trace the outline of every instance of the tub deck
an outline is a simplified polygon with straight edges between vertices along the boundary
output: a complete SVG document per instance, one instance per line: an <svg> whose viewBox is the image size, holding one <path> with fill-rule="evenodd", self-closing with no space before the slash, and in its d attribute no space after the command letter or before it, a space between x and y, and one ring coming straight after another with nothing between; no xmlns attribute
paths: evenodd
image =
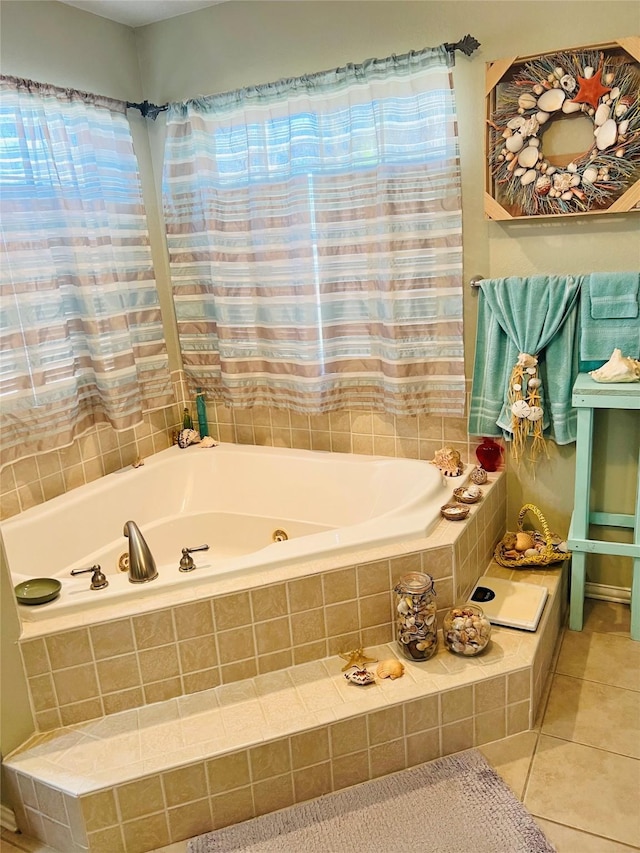
<svg viewBox="0 0 640 853"><path fill-rule="evenodd" d="M532 633L494 626L490 647L478 658L459 658L442 646L430 662L416 663L405 660L405 675L399 680L380 680L363 688L347 683L341 671L343 659L333 656L34 737L5 760L20 827L67 853L78 851L138 853L439 757L527 730L533 725L557 638L565 599L562 568L513 573L492 563L487 573L548 586L549 595L538 631ZM377 659L397 656L395 644L366 648Z"/></svg>

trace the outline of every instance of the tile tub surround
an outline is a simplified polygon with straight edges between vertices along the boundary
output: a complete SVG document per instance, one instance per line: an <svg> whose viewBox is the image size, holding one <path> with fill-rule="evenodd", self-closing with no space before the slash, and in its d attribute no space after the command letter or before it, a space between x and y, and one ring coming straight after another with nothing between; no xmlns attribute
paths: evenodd
<svg viewBox="0 0 640 853"><path fill-rule="evenodd" d="M434 577L440 617L454 602L465 599L491 558L494 546L504 532L505 503L503 475L497 475L484 489L484 496L464 523L441 520L429 538L384 546L242 577L223 577L198 590L184 589L184 598L174 592L40 622L24 622L20 645L37 730L42 732L189 694L337 654L352 648L390 642L393 636L393 588L400 577L410 571L423 571Z"/></svg>
<svg viewBox="0 0 640 853"><path fill-rule="evenodd" d="M563 569L512 573L493 564L488 572L547 585L550 595L537 633L494 627L491 644L483 655L468 660L450 654L442 646L430 661L419 663L405 661L405 675L396 681L380 680L364 689L346 682L341 671L342 659L334 656L86 723L34 738L6 759L5 768L18 822L23 831L67 853L89 850L93 853L142 853L182 839L474 746L489 743L531 728L535 715L535 683L548 673L561 619ZM379 659L396 655L395 644L366 649Z"/></svg>

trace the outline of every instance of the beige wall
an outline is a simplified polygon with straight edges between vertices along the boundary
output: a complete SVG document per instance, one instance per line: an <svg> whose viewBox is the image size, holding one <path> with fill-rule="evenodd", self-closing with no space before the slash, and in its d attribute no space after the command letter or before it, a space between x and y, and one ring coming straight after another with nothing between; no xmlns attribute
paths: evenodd
<svg viewBox="0 0 640 853"><path fill-rule="evenodd" d="M636 34L640 22L637 3L608 0L604 14L601 4L566 2L503 2L491 0L396 2L229 2L135 30L53 1L1 2L1 72L135 101L146 99L158 103L270 81L458 39L470 31L483 45L471 59L458 54L454 75L458 104L462 165L465 282L473 275L493 276L639 268L638 216L626 215L582 217L566 221L495 223L483 219L484 63L505 56L525 55ZM381 452L426 457L440 440L453 442L471 462L476 441L467 442L463 421L425 424L372 416L363 441L352 420L337 416L303 426L279 413L260 412L245 422L217 409L214 422L227 440L286 443ZM174 415L165 413L132 436L96 435L82 447L25 465L25 472L3 471L0 480L5 516L128 462L133 447L143 446L143 455L163 447ZM140 161L155 265L172 368L180 368L158 194L164 133L162 118L147 122L131 111L134 141ZM573 500L574 448L551 446L552 461L539 465L535 477L525 468L508 471L509 518L513 521L522 503L530 500L542 506L553 528L566 533ZM598 446L596 480L604 490L604 473L616 475L614 493L627 508L632 502L636 475L626 454L624 437L638 427L629 412L610 419ZM3 709L2 746L6 750L19 741L28 710L19 698ZM465 287L465 345L467 377L472 373L477 297ZM619 559L591 572L591 579L629 586L631 567ZM14 641L4 618L2 640L5 647Z"/></svg>

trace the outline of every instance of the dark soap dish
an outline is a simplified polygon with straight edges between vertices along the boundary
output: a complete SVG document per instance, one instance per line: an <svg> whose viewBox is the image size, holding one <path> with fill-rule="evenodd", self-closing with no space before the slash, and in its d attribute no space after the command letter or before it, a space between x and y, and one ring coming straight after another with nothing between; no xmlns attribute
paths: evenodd
<svg viewBox="0 0 640 853"><path fill-rule="evenodd" d="M46 603L52 601L59 595L61 588L61 583L59 580L50 578L35 578L22 582L14 587L17 600L20 604L29 605L37 605Z"/></svg>

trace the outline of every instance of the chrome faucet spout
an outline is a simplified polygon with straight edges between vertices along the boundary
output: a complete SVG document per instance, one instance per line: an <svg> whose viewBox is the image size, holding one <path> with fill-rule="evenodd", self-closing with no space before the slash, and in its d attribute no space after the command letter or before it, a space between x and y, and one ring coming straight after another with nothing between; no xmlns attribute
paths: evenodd
<svg viewBox="0 0 640 853"><path fill-rule="evenodd" d="M130 520L125 523L123 532L129 541L129 561L128 578L131 583L142 583L150 581L158 577L156 565L148 545L136 523Z"/></svg>

